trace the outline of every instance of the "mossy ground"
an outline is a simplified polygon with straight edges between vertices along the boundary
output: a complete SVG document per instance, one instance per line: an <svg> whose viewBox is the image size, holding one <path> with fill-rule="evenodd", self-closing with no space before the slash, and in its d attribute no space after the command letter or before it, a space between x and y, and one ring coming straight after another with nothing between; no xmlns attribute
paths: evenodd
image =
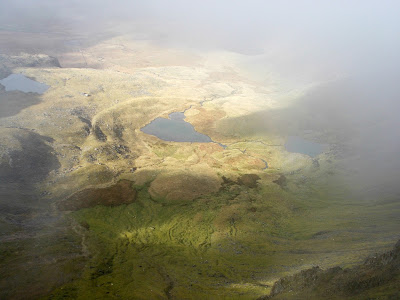
<svg viewBox="0 0 400 300"><path fill-rule="evenodd" d="M160 298L195 299L252 299L267 294L272 282L279 277L308 266L317 265L328 267L336 265L338 261L347 266L359 261L379 245L383 249L390 247L389 241L399 224L393 219L388 219L387 209L400 209L396 207L382 207L381 215L386 214L386 220L373 218L376 214L376 208L333 204L328 206L317 202L316 198L296 199L294 195L281 189L277 184L262 182L254 190L234 183L217 193L188 202L156 201L149 196L146 186L140 187L137 203L112 208L100 206L75 212L69 216L86 225L86 241L91 254L81 279L54 292L50 299L60 299L72 292L77 299L109 298L136 299ZM381 225L379 229L371 230L377 222Z"/></svg>

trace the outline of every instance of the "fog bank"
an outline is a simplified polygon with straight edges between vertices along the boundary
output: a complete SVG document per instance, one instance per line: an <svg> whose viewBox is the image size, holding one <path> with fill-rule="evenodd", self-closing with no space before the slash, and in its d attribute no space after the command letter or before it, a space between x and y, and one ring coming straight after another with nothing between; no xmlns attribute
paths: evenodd
<svg viewBox="0 0 400 300"><path fill-rule="evenodd" d="M400 5L399 1L278 1L177 1L152 0L148 1L121 1L95 0L81 1L19 0L11 2L2 0L0 4L0 28L14 30L57 33L60 29L74 33L79 32L88 37L92 34L128 35L138 39L147 39L166 46L208 51L223 50L238 53L248 57L249 63L246 67L258 82L268 84L266 78L272 74L295 86L299 84L331 82L331 84L320 84L296 103L308 107L308 112L316 116L315 120L324 119L324 129L335 129L342 133L354 154L352 162L366 183L377 182L384 184L389 183L393 189L397 190L396 178L400 173L399 152L400 148L399 119L398 115L400 89L397 80L400 76L400 22L398 16ZM300 124L303 116L294 116Z"/></svg>

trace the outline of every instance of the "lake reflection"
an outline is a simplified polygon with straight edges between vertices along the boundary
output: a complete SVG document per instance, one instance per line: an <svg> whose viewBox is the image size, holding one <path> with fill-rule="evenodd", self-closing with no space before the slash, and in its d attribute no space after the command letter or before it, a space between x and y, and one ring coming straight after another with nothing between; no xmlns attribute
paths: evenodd
<svg viewBox="0 0 400 300"><path fill-rule="evenodd" d="M175 112L170 114L169 115L169 119L161 118L157 118L142 128L141 127L141 131L147 134L153 135L165 141L182 142L192 142L207 143L212 142L211 138L206 135L200 133L195 130L192 124L184 121L185 117L183 112Z"/></svg>
<svg viewBox="0 0 400 300"><path fill-rule="evenodd" d="M315 157L322 153L326 147L327 146L310 141L309 141L297 136L289 136L285 144L285 149L289 152L299 153L307 155L311 157Z"/></svg>
<svg viewBox="0 0 400 300"><path fill-rule="evenodd" d="M12 74L7 77L1 80L0 79L0 84L4 86L6 91L11 91L16 90L21 91L27 93L31 92L34 93L42 94L46 91L48 90L49 86L47 85L30 79L21 74Z"/></svg>

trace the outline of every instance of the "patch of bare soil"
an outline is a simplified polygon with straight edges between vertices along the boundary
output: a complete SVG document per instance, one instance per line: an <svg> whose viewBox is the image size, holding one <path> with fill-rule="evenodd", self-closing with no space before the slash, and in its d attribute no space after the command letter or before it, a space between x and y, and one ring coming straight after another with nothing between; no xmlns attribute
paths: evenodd
<svg viewBox="0 0 400 300"><path fill-rule="evenodd" d="M98 205L111 206L115 206L123 204L128 204L133 203L136 199L137 192L132 186L132 182L128 180L122 180L117 183L111 186L103 188L90 188L79 191L74 194L65 200L60 202L58 205L59 209L65 211L75 211L80 209L85 208L93 207Z"/></svg>
<svg viewBox="0 0 400 300"><path fill-rule="evenodd" d="M258 175L254 174L242 174L238 179L238 184L240 185L244 185L250 188L256 188L257 186L257 182L260 178Z"/></svg>
<svg viewBox="0 0 400 300"><path fill-rule="evenodd" d="M169 201L179 200L188 201L193 200L203 195L210 194L218 191L221 185L220 179L216 176L212 174L204 174L192 175L185 173L181 174L165 174L157 177L151 184L149 191L152 197L159 198L164 198Z"/></svg>

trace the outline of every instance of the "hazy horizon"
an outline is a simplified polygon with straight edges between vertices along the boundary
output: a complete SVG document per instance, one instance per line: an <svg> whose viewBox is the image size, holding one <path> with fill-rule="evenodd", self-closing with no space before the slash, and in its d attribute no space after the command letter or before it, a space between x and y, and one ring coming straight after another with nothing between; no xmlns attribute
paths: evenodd
<svg viewBox="0 0 400 300"><path fill-rule="evenodd" d="M347 124L356 134L351 145L359 153L359 158L353 161L364 177L372 181L386 182L385 173L393 180L393 176L400 175L400 164L397 153L400 149L400 140L398 115L400 89L397 80L400 76L400 22L397 16L400 3L393 1L282 1L278 3L274 1L205 1L199 2L177 1L84 1L15 1L11 3L2 1L1 27L11 24L24 30L53 31L56 25L73 34L82 32L81 40L90 39L91 34L126 35L136 39L143 39L165 46L205 52L221 50L235 52L247 57L243 66L252 77L267 86L271 74L290 85L317 83L303 99L308 110L326 121L324 127Z"/></svg>

